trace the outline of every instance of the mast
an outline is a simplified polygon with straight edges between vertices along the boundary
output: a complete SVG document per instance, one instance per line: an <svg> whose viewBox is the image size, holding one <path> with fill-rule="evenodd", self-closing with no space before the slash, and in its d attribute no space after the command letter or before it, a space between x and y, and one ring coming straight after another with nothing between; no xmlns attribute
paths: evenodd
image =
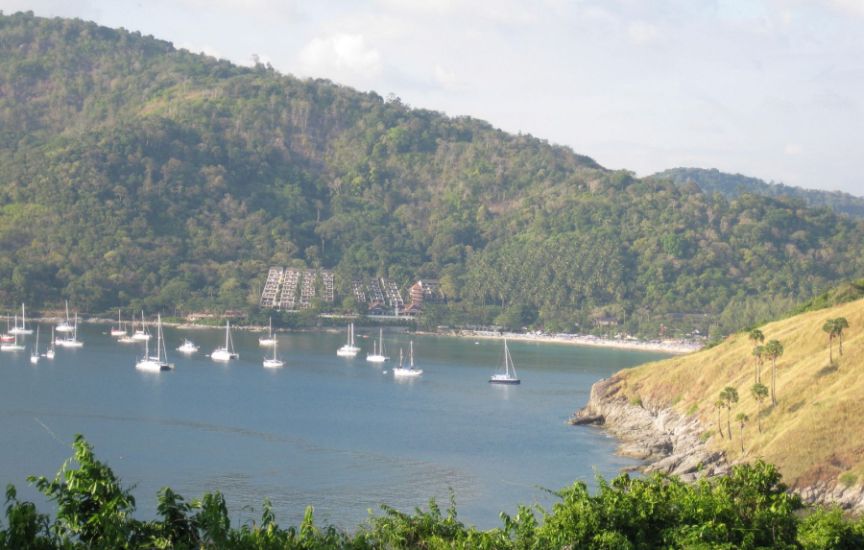
<svg viewBox="0 0 864 550"><path fill-rule="evenodd" d="M25 305L22 301L22 324L21 328L24 329L26 328L26 318L25 309Z"/></svg>
<svg viewBox="0 0 864 550"><path fill-rule="evenodd" d="M157 360L161 363L163 360L163 356L162 352L163 344L161 318L161 312L157 316ZM167 352L165 355L167 356Z"/></svg>
<svg viewBox="0 0 864 550"><path fill-rule="evenodd" d="M409 363L409 368L412 369L414 368L413 344L413 340L410 341Z"/></svg>

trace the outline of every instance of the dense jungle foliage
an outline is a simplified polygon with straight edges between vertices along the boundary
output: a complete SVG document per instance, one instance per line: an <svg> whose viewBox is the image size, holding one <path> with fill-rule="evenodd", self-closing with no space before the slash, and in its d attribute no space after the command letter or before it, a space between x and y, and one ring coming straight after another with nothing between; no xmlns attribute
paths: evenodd
<svg viewBox="0 0 864 550"><path fill-rule="evenodd" d="M864 218L864 198L839 191L831 191L804 189L779 183L768 183L761 179L735 174L724 173L714 169L686 168L673 168L658 173L651 177L662 179L668 179L682 185L692 182L699 186L707 194L720 193L730 200L745 193L749 193L772 197L785 196L798 199L810 207L827 207L838 213L842 213L860 219Z"/></svg>
<svg viewBox="0 0 864 550"><path fill-rule="evenodd" d="M520 506L514 516L501 513L502 527L483 532L459 521L454 502L444 513L433 500L427 509L408 514L385 506L353 533L315 525L312 508L307 509L303 522L297 527L279 528L270 505L265 501L260 522L233 527L224 497L216 492L188 502L169 488L159 490L157 518L149 520L134 519L135 499L110 468L95 457L91 446L79 435L73 444L74 453L54 478L30 477L31 481L56 508L50 516L39 511L33 503L19 500L14 486L7 486L5 522L0 525L0 549L102 548L335 549L546 549L753 548L853 549L864 546L864 520L848 519L837 509L809 509L805 515L798 497L787 492L775 467L764 463L736 466L729 476L686 485L676 478L658 475L640 479L622 475L609 482L599 479L593 495L581 481L558 492L560 499L550 510Z"/></svg>
<svg viewBox="0 0 864 550"><path fill-rule="evenodd" d="M530 136L506 134L481 121L410 108L396 98L360 92L325 81L293 79L260 64L251 69L172 47L170 43L77 20L40 18L21 13L0 16L0 303L10 308L25 300L32 308L61 305L65 297L83 311L105 311L120 305L166 311L248 307L255 303L269 265L308 265L335 269L342 302L352 277L378 274L408 285L419 277L438 278L449 305L430 310L427 323L473 322L567 330L619 323L629 332L656 335L661 326L727 331L775 315L843 280L853 279L864 272L864 223L789 199L744 194L732 200L685 185L604 169L589 158Z"/></svg>

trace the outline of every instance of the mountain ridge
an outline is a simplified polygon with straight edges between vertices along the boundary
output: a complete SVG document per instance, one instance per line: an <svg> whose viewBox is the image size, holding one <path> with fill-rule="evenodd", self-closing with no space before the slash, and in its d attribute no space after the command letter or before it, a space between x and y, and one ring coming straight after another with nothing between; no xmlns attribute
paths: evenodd
<svg viewBox="0 0 864 550"><path fill-rule="evenodd" d="M591 158L531 136L511 135L470 117L448 117L324 81L300 80L260 65L250 68L173 48L170 43L81 21L17 14L0 19L0 303L59 304L67 297L82 308L109 310L121 304L151 310L252 308L269 265L296 265L334 269L341 301L357 277L386 276L406 286L418 278L438 278L449 305L428 310L426 321L433 324L476 323L544 327L551 330L595 329L598 321L612 319L609 330L652 335L695 328L719 334L776 314L864 270L864 224L785 199L744 196L731 200L601 167Z"/></svg>

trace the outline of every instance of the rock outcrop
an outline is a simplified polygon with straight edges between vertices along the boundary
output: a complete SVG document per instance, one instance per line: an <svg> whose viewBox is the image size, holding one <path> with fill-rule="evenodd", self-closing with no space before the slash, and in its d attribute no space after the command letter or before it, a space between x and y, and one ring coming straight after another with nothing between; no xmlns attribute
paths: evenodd
<svg viewBox="0 0 864 550"><path fill-rule="evenodd" d="M705 429L696 417L686 417L666 405L647 403L631 403L621 392L622 377L616 375L596 382L592 387L588 403L569 420L572 425L598 425L620 439L619 454L641 460L647 463L639 469L645 472L662 472L676 475L685 481L725 474L731 466L723 452L711 450L702 439ZM833 481L817 481L807 486L793 486L793 491L799 494L805 503L838 505L847 510L864 511L864 485L857 484L848 487Z"/></svg>
<svg viewBox="0 0 864 550"><path fill-rule="evenodd" d="M704 430L696 418L686 418L671 408L644 402L631 404L620 392L621 377L613 376L597 382L592 387L588 404L571 418L571 425L599 425L617 437L621 442L618 452L623 455L633 457L647 462L642 471L674 474L687 481L722 474L728 471L729 466L724 453L710 450L700 438Z"/></svg>

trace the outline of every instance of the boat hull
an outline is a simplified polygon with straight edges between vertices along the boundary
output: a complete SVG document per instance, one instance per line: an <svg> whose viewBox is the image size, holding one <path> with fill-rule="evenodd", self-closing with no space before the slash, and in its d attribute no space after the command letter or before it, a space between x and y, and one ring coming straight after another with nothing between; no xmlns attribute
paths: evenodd
<svg viewBox="0 0 864 550"><path fill-rule="evenodd" d="M284 362L280 360L279 360L268 359L263 361L263 366L266 368L279 368L284 366Z"/></svg>
<svg viewBox="0 0 864 550"><path fill-rule="evenodd" d="M416 377L421 375L424 371L417 369L412 369L398 368L398 367L393 369L393 375L396 377Z"/></svg>
<svg viewBox="0 0 864 550"><path fill-rule="evenodd" d="M487 381L491 384L515 385L521 384L521 380L517 379L494 379L494 378Z"/></svg>
<svg viewBox="0 0 864 550"><path fill-rule="evenodd" d="M229 351L222 349L218 349L211 353L211 359L218 361L227 361L239 358L239 354L229 352Z"/></svg>
<svg viewBox="0 0 864 550"><path fill-rule="evenodd" d="M157 372L171 370L173 365L164 362L153 359L147 359L136 362L135 369L147 372Z"/></svg>

